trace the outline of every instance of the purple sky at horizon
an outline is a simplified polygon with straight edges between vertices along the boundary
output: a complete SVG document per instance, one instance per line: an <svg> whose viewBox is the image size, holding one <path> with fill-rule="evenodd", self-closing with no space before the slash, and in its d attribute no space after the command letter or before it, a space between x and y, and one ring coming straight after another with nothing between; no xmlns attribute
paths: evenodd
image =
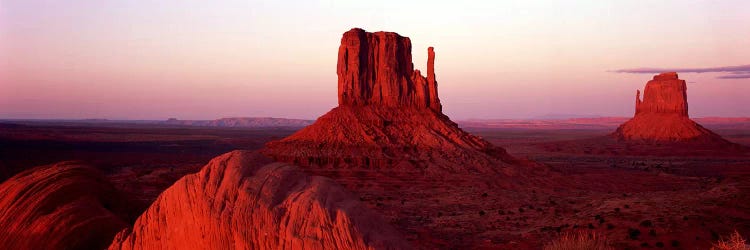
<svg viewBox="0 0 750 250"><path fill-rule="evenodd" d="M425 70L427 46L435 46L437 79L444 112L453 119L486 118L531 118L554 114L632 116L636 89L642 89L655 71L678 69L687 83L691 117L721 116L730 117L750 117L750 0L596 1L479 1L468 3L429 1L384 1L362 3L358 1L168 1L0 0L0 119L93 118L120 119L214 119L224 117L254 117L263 116L314 119L336 106L336 57L342 33L356 26L369 31L393 31L411 38L415 68Z"/></svg>

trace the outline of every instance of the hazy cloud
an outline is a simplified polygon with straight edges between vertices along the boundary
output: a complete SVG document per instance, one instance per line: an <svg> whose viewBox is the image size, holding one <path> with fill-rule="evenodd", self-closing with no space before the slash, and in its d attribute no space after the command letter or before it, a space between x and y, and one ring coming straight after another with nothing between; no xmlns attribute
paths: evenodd
<svg viewBox="0 0 750 250"><path fill-rule="evenodd" d="M731 74L727 75L719 76L716 78L723 79L750 79L750 74L746 73L748 72L744 72L740 74Z"/></svg>
<svg viewBox="0 0 750 250"><path fill-rule="evenodd" d="M640 68L622 69L616 70L613 72L622 73L647 74L656 74L664 72L693 73L727 73L727 75L718 76L717 79L745 79L750 78L750 65L740 65L738 66L710 67L702 68L652 68L648 67Z"/></svg>

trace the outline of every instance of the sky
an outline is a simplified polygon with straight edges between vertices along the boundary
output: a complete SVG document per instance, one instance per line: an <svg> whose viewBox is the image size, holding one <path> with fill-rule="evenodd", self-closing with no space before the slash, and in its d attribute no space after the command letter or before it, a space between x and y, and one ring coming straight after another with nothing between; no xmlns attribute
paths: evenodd
<svg viewBox="0 0 750 250"><path fill-rule="evenodd" d="M390 1L210 1L188 0L163 1L75 0L0 0L0 119L91 119L213 119L225 117L275 117L315 119L337 105L337 53L342 33L356 26L370 31L392 31L411 38L415 68L425 70L427 46L435 46L437 79L444 112L454 119L487 118L532 118L553 115L632 116L636 89L642 89L656 71L677 69L687 82L691 117L721 116L730 117L750 117L750 0L601 1Z"/></svg>

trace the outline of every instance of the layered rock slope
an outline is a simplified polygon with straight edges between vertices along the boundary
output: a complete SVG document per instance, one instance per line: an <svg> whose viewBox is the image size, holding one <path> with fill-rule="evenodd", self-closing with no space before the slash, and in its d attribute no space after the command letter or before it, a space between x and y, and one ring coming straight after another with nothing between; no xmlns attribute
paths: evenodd
<svg viewBox="0 0 750 250"><path fill-rule="evenodd" d="M270 159L257 153L246 151L235 151L215 158L198 173L185 176L164 192L159 197L145 213L137 219L134 226L119 233L109 248L114 249L408 249L409 247L394 229L382 221L378 215L370 211L348 192L327 178L307 175L294 166L284 163L272 163Z"/></svg>
<svg viewBox="0 0 750 250"><path fill-rule="evenodd" d="M371 33L355 28L343 34L338 54L338 94L339 106L322 116L313 124L284 139L266 144L265 153L280 161L291 162L303 166L321 166L383 168L402 168L435 170L442 169L459 172L480 172L491 171L495 166L516 161L503 150L480 138L463 131L442 112L434 69L435 52L432 47L428 48L427 77L422 76L420 71L413 68L410 39L391 32L379 32Z"/></svg>
<svg viewBox="0 0 750 250"><path fill-rule="evenodd" d="M647 83L643 93L643 100L640 99L640 91L636 92L635 113L634 117L620 126L613 134L616 138L627 140L674 142L692 141L726 143L728 142L709 130L691 120L688 115L687 88L685 81L678 78L677 72L667 72L655 76Z"/></svg>
<svg viewBox="0 0 750 250"><path fill-rule="evenodd" d="M111 209L119 206L119 201L112 187L96 169L68 162L34 168L20 173L0 184L0 249L101 249L106 247L117 232L127 225L119 218Z"/></svg>

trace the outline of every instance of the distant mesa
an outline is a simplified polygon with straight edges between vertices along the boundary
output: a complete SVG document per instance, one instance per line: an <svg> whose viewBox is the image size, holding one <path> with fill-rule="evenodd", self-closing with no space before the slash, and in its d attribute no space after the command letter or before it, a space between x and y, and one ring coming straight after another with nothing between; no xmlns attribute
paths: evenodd
<svg viewBox="0 0 750 250"><path fill-rule="evenodd" d="M121 207L121 202L114 189L96 169L70 162L64 162L52 165L33 168L20 173L0 184L0 249L102 249L106 247L117 232L127 225L114 209Z"/></svg>
<svg viewBox="0 0 750 250"><path fill-rule="evenodd" d="M638 141L673 142L690 141L709 142L730 143L718 135L691 120L688 115L687 88L685 80L679 79L677 72L667 72L656 75L647 83L643 93L643 101L640 97L640 91L636 92L634 117L620 126L612 135L621 140Z"/></svg>
<svg viewBox="0 0 750 250"><path fill-rule="evenodd" d="M120 232L108 249L412 249L404 239L378 215L368 209L350 193L330 179L317 176L309 176L296 167L285 163L276 163L256 152L244 151L234 151L212 159L199 173L187 175L163 192L147 211L136 220L135 225Z"/></svg>
<svg viewBox="0 0 750 250"><path fill-rule="evenodd" d="M247 128L262 128L281 127L300 128L312 124L313 121L300 119L275 118L271 117L231 117L229 118L224 118L213 120L180 120L176 118L171 118L160 123L167 125L188 126L211 127Z"/></svg>
<svg viewBox="0 0 750 250"><path fill-rule="evenodd" d="M344 33L339 47L337 68L338 82L338 106L307 127L284 139L268 143L265 152L276 160L293 163L303 166L360 166L377 168L411 166L425 167L431 162L440 162L442 167L454 171L487 171L498 163L516 161L503 150L480 138L463 131L442 112L434 69L435 51L432 47L428 48L427 77L413 67L410 38L391 32L380 32L370 33L356 27Z"/></svg>

